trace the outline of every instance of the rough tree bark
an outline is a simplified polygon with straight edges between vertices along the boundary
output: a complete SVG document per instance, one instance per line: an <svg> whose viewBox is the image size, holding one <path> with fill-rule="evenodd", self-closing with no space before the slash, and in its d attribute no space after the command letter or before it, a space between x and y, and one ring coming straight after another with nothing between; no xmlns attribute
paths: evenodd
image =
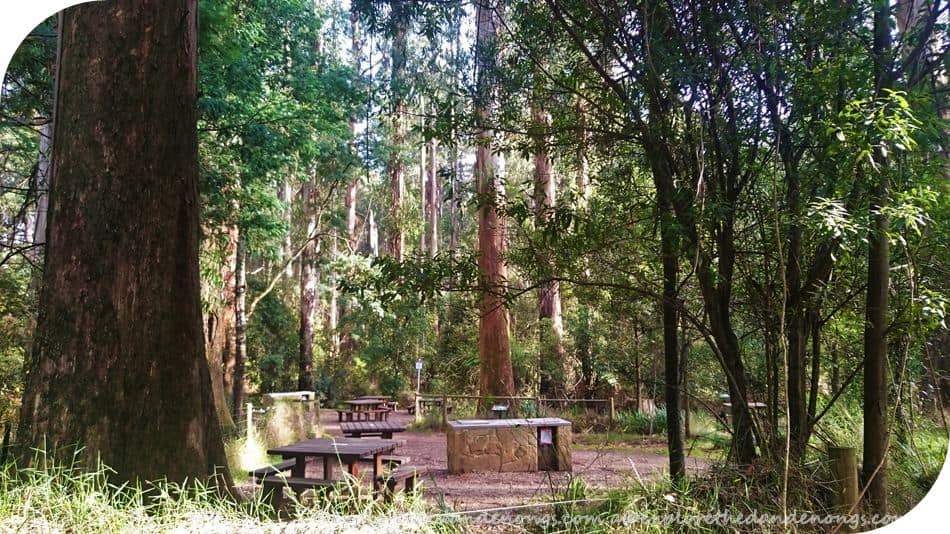
<svg viewBox="0 0 950 534"><path fill-rule="evenodd" d="M113 468L112 479L122 481L205 479L219 472L227 488L231 485L204 352L198 268L198 219L196 111L196 1L172 0L163 3L126 1L82 5L65 11L63 18L62 63L60 68L47 252L33 354L28 366L18 433L23 465L31 463L34 446L68 463L74 450L83 466L94 468L99 460Z"/></svg>
<svg viewBox="0 0 950 534"><path fill-rule="evenodd" d="M405 236L401 219L402 206L405 195L405 175L402 152L406 134L407 96L407 79L406 75L408 20L405 0L392 0L391 5L393 32L391 56L392 60L390 85L391 100L392 143L387 163L387 173L390 179L390 225L388 243L388 252L396 261L402 261L404 256Z"/></svg>
<svg viewBox="0 0 950 534"><path fill-rule="evenodd" d="M538 296L539 338L539 393L540 397L553 398L566 395L566 353L563 342L563 325L561 309L560 286L558 280L549 280L541 283ZM532 107L532 118L533 126L537 131L534 141L534 197L536 226L541 229L553 219L556 202L556 184L553 172L553 163L546 146L546 138L543 132L549 128L550 116L542 109L543 103L536 97ZM543 277L553 277L553 262L548 258L541 258L545 265Z"/></svg>
<svg viewBox="0 0 950 534"><path fill-rule="evenodd" d="M229 225L222 230L226 236L225 253L225 261L219 270L221 287L208 288L208 292L218 295L218 305L214 310L207 312L205 320L206 352L211 376L212 390L217 416L222 429L226 431L234 427L234 422L227 401L225 378L225 361L232 352L235 332L235 290L236 274L234 270L236 261L238 234L237 226Z"/></svg>
<svg viewBox="0 0 950 534"><path fill-rule="evenodd" d="M490 0L477 0L476 57L476 92L475 111L477 119L476 157L474 173L479 198L478 221L478 264L482 287L479 303L480 320L479 324L480 396L512 396L514 391L509 335L509 314L504 294L507 286L507 269L504 257L506 250L506 222L499 209L504 200L503 182L497 172L496 156L492 151L493 132L489 126L493 112L496 88L493 71L496 63L494 45L499 18L498 7Z"/></svg>

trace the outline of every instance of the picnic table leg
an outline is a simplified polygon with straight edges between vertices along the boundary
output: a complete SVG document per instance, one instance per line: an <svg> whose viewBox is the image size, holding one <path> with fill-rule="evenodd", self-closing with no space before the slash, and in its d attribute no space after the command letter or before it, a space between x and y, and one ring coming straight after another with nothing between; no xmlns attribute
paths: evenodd
<svg viewBox="0 0 950 534"><path fill-rule="evenodd" d="M278 484L271 484L265 483L263 486L263 491L265 496L269 501L274 510L277 511L281 508L283 496L283 486Z"/></svg>
<svg viewBox="0 0 950 534"><path fill-rule="evenodd" d="M323 469L324 479L328 480L332 480L332 465L328 456L323 456Z"/></svg>
<svg viewBox="0 0 950 534"><path fill-rule="evenodd" d="M377 481L378 481L383 469L382 459L382 455L383 454L379 453L374 454L373 471L373 483L374 489L378 492L380 488L377 487Z"/></svg>
<svg viewBox="0 0 950 534"><path fill-rule="evenodd" d="M306 457L296 457L294 465L291 469L291 476L299 478L305 478L306 470Z"/></svg>
<svg viewBox="0 0 950 534"><path fill-rule="evenodd" d="M349 474L355 478L359 476L359 463L358 459L354 459L349 461L347 466Z"/></svg>
<svg viewBox="0 0 950 534"><path fill-rule="evenodd" d="M382 438L385 439L392 439L393 435L393 433L391 432L383 432L382 434Z"/></svg>

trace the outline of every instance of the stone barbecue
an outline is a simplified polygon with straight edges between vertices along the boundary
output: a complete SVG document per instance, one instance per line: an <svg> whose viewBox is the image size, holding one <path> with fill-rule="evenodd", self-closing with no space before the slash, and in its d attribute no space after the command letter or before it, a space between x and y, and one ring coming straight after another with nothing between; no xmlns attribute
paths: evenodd
<svg viewBox="0 0 950 534"><path fill-rule="evenodd" d="M477 419L448 421L447 448L448 470L452 473L461 473L477 471L522 472L545 470L554 471L571 471L571 422L558 418L531 418L527 419Z"/></svg>

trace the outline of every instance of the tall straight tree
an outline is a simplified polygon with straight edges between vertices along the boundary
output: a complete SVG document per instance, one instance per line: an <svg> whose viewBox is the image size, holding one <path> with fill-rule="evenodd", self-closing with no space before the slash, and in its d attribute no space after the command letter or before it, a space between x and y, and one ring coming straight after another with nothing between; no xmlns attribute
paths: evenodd
<svg viewBox="0 0 950 534"><path fill-rule="evenodd" d="M391 4L391 25L392 29L391 72L390 86L391 94L391 109L392 145L387 163L387 171L390 181L391 204L390 209L391 224L388 242L388 253L399 262L403 259L405 243L405 234L401 220L401 212L405 191L405 171L402 159L402 152L406 137L407 93L407 79L406 75L408 30L409 22L408 9L405 0L394 0Z"/></svg>
<svg viewBox="0 0 950 534"><path fill-rule="evenodd" d="M539 327L539 394L543 397L553 397L566 394L566 353L563 343L563 325L561 309L560 284L556 279L542 282L539 291L538 307ZM536 88L532 106L532 124L537 133L534 137L534 195L536 226L542 230L553 218L556 200L556 183L553 171L553 162L546 145L547 141L545 132L550 126L550 116L544 109L545 103L539 94L540 90ZM543 258L544 267L543 278L553 278L553 263L547 258Z"/></svg>
<svg viewBox="0 0 950 534"><path fill-rule="evenodd" d="M889 221L885 210L888 204L889 190L886 156L878 152L874 156L878 161L879 171L873 174L870 199L870 208L873 223L868 231L868 282L866 296L864 343L864 433L862 473L867 489L867 500L875 513L886 514L888 505L887 488L887 452L889 428L887 417L887 329L890 251L888 237ZM891 15L889 2L880 2L874 11L873 20L874 37L873 42L874 70L877 95L893 86L892 69Z"/></svg>
<svg viewBox="0 0 950 534"><path fill-rule="evenodd" d="M196 1L172 0L162 3L123 0L72 7L64 14L46 264L35 340L24 391L18 438L26 463L34 446L67 461L77 449L78 458L89 468L100 460L113 468L115 480L203 479L220 472L229 480L203 343L198 268L197 120L196 109Z"/></svg>
<svg viewBox="0 0 950 534"><path fill-rule="evenodd" d="M301 263L299 285L300 294L299 315L299 348L298 371L298 390L310 390L313 386L313 322L317 304L316 287L317 283L316 262L318 251L318 242L314 239L317 223L317 219L313 203L314 187L313 182L307 182L302 185L301 196L302 211L306 227L305 241L300 259Z"/></svg>
<svg viewBox="0 0 950 534"><path fill-rule="evenodd" d="M474 106L477 129L474 175L479 198L478 221L478 264L482 287L479 304L480 318L479 326L480 394L490 396L512 396L514 389L509 334L509 315L504 293L507 283L507 269L504 256L506 251L506 222L500 209L504 199L504 185L498 173L498 163L492 149L494 133L489 125L493 115L496 97L496 53L495 46L500 7L492 0L477 0L476 55L476 90Z"/></svg>

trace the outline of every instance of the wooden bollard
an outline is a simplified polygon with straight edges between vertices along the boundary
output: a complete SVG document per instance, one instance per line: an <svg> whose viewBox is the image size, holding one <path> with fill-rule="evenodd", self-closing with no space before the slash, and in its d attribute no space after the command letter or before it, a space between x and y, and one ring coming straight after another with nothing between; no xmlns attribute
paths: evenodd
<svg viewBox="0 0 950 534"><path fill-rule="evenodd" d="M613 395L609 399L609 416L610 428L613 429L616 418L615 405L615 401Z"/></svg>
<svg viewBox="0 0 950 534"><path fill-rule="evenodd" d="M858 501L858 478L856 458L856 452L854 448L833 447L828 450L831 470L833 477L832 486L834 494L834 510L836 514L845 515L856 514L860 512L857 505ZM840 532L852 532L846 519L840 526Z"/></svg>
<svg viewBox="0 0 950 534"><path fill-rule="evenodd" d="M448 402L447 398L445 394L443 394L441 399L442 403L441 407L442 421L442 427L444 430L447 426L448 411L447 413Z"/></svg>

